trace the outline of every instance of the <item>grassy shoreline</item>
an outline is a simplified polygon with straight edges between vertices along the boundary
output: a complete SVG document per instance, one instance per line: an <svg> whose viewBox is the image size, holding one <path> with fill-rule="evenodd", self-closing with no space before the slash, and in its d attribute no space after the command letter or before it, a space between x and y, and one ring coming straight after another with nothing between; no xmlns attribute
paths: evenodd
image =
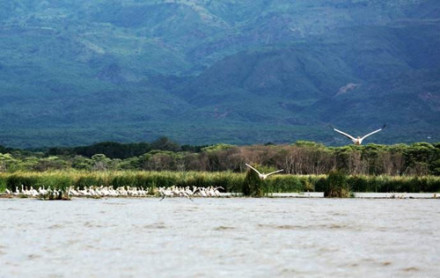
<svg viewBox="0 0 440 278"><path fill-rule="evenodd" d="M217 172L210 172L146 171L97 171L93 172L79 171L52 171L48 172L26 172L0 173L0 193L7 189L13 191L22 187L38 189L42 187L62 190L71 187L79 189L90 187L108 186L113 188L122 187L134 187L143 189L176 186L182 187L191 186L203 187L216 186L222 186L226 192L240 192L247 173ZM347 187L351 192L409 192L413 193L424 192L440 192L440 177L436 176L386 176L344 175L341 186ZM262 186L265 193L312 192L319 192L326 191L331 185L330 175L276 175L264 181Z"/></svg>

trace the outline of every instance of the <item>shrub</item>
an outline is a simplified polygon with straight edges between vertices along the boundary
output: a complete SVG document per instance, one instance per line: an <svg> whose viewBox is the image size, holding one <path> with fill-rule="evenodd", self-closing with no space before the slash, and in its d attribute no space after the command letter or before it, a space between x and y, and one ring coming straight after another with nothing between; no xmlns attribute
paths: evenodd
<svg viewBox="0 0 440 278"><path fill-rule="evenodd" d="M264 191L266 191L262 188L264 187L264 182L255 171L249 170L247 173L242 185L242 192L244 196L261 197L264 195Z"/></svg>
<svg viewBox="0 0 440 278"><path fill-rule="evenodd" d="M324 196L327 197L332 197L345 198L350 197L351 193L350 192L350 187L347 181L347 175L346 175L340 171L334 170L329 173L328 178L328 182L326 187L324 191Z"/></svg>

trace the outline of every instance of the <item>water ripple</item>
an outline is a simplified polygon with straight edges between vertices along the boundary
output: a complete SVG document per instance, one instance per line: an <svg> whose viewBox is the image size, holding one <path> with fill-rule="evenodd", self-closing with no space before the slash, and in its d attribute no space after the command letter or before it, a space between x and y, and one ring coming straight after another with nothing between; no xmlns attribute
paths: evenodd
<svg viewBox="0 0 440 278"><path fill-rule="evenodd" d="M402 200L398 202L390 200L264 199L230 198L229 199L165 200L159 203L157 199L75 200L68 202L34 202L24 199L0 202L0 219L1 227L0 254L1 260L0 277L197 277L419 277L437 277L440 254L434 243L440 241L440 221L436 221L440 211L437 200Z"/></svg>

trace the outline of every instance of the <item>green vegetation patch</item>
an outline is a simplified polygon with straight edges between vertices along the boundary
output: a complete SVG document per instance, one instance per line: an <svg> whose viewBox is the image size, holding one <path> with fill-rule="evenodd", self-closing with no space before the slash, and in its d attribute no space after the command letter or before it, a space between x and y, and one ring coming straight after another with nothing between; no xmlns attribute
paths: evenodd
<svg viewBox="0 0 440 278"><path fill-rule="evenodd" d="M6 188L12 191L32 188L37 189L41 187L56 190L65 190L70 187L81 189L92 187L109 186L114 188L123 187L134 187L151 190L158 187L168 187L172 186L189 187L195 186L199 187L220 186L227 192L241 192L248 196L261 197L270 193L301 192L324 192L327 197L349 197L352 192L409 192L413 193L426 192L440 192L440 177L436 176L407 177L387 176L350 176L334 170L328 175L277 175L262 181L253 171L245 173L219 172L202 172L190 171L186 172L168 171L109 171L102 172L70 171L54 171L52 172L28 172L0 173L0 192L4 192Z"/></svg>

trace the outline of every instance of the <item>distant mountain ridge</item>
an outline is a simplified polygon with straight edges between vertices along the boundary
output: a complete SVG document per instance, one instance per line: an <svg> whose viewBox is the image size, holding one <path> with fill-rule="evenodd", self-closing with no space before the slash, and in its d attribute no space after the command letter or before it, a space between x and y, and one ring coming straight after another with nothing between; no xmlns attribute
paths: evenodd
<svg viewBox="0 0 440 278"><path fill-rule="evenodd" d="M108 140L124 142L150 141L164 135L183 144L208 144L221 142L239 144L275 142L285 143L303 139L337 145L349 143L327 127L332 124L353 133L364 133L388 123L389 129L371 138L369 142L390 143L440 140L440 2L432 0L336 0L300 1L234 0L214 1L202 0L60 1L6 1L0 13L0 144L15 147L82 145Z"/></svg>

